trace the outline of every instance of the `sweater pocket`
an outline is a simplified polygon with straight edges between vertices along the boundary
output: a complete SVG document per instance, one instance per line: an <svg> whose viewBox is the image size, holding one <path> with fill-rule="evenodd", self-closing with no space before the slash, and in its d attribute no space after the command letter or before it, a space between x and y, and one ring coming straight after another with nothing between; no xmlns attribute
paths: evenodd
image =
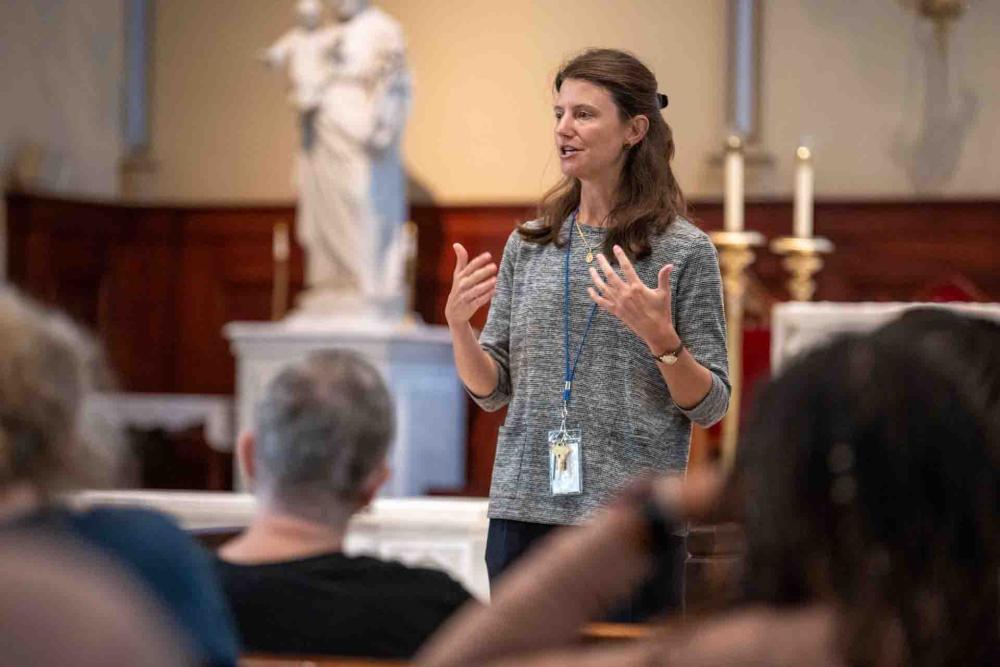
<svg viewBox="0 0 1000 667"><path fill-rule="evenodd" d="M670 473L685 472L687 465L688 450L683 439L674 438L664 435L653 437L636 433L631 436L632 451L634 454L632 475L639 475L653 473Z"/></svg>
<svg viewBox="0 0 1000 667"><path fill-rule="evenodd" d="M494 498L516 498L519 486L526 439L526 428L522 426L501 426L499 430L492 476L490 496Z"/></svg>

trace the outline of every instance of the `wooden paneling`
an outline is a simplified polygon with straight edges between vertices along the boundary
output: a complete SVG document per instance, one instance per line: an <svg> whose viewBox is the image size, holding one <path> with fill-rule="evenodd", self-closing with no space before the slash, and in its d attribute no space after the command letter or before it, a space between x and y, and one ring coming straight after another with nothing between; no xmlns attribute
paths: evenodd
<svg viewBox="0 0 1000 667"><path fill-rule="evenodd" d="M821 203L815 208L815 233L833 240L837 251L825 259L826 264L818 279L817 300L844 301L873 301L912 300L927 286L963 276L992 299L1000 298L1000 274L997 270L1000 254L1000 201L981 202L929 201L925 202L859 202ZM793 208L790 202L764 202L749 205L746 218L748 228L759 231L770 239L790 233ZM785 276L779 257L760 251L753 270L776 296L788 298L783 286ZM720 204L701 204L693 207L693 213L705 230L722 229L722 212Z"/></svg>
<svg viewBox="0 0 1000 667"><path fill-rule="evenodd" d="M455 259L453 243L462 243L471 258L483 252L490 252L499 263L506 240L516 224L531 217L534 210L531 206L488 206L443 208L426 206L413 206L410 216L419 227L416 309L427 322L444 324L444 308L450 288ZM485 309L474 317L473 325L479 327L485 325Z"/></svg>
<svg viewBox="0 0 1000 667"><path fill-rule="evenodd" d="M233 319L268 320L273 268L271 254L273 225L294 219L293 207L167 207L135 206L12 195L8 196L8 252L11 281L32 296L59 307L95 332L107 349L109 362L124 390L178 393L233 393L234 362L220 328ZM302 288L302 254L296 247L292 255L292 288Z"/></svg>
<svg viewBox="0 0 1000 667"><path fill-rule="evenodd" d="M1000 298L1000 201L951 202L935 201L927 202L861 202L819 203L815 212L816 233L832 240L837 252L825 258L826 265L818 277L817 300L846 301L912 300L928 285L947 282L961 276L992 300ZM487 250L498 256L515 222L534 215L530 206L497 207L413 208L412 217L420 226L421 252L419 309L428 321L441 322L454 260L450 245L456 241L465 244L471 255ZM769 240L791 232L792 203L778 201L749 203L746 214L747 228L762 232ZM784 283L786 275L778 257L760 248L752 271L775 298L787 299ZM720 202L694 202L689 215L700 228L709 231L722 229L722 207Z"/></svg>
<svg viewBox="0 0 1000 667"><path fill-rule="evenodd" d="M8 264L12 281L33 296L62 308L98 333L124 389L137 392L232 393L235 365L220 329L229 320L268 320L273 269L271 251L273 225L294 220L294 206L236 206L228 207L132 206L17 195L8 196ZM819 276L817 298L836 301L913 300L930 286L959 278L990 300L1000 299L1000 201L826 202L816 206L815 229L838 247ZM497 259L516 222L533 216L532 205L502 206L412 207L411 216L420 229L417 269L416 309L427 322L441 324L454 264L453 243L462 242L472 255L489 250ZM485 413L470 406L468 492L484 494L488 488L496 435L504 413ZM747 225L772 239L791 230L792 208L790 201L750 202L746 215ZM765 292L780 300L786 298L781 260L762 248L753 269ZM695 202L690 215L705 230L721 229L722 209L720 202ZM302 285L302 254L293 243L292 288L296 292ZM472 322L481 327L486 316L483 310Z"/></svg>

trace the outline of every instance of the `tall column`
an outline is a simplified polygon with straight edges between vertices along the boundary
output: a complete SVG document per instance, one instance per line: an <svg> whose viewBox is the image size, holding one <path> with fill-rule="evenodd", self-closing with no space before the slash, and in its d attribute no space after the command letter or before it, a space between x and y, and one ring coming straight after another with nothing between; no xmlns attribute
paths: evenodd
<svg viewBox="0 0 1000 667"><path fill-rule="evenodd" d="M728 117L729 133L737 136L746 142L756 139L758 128L759 87L759 0L729 0L728 21L729 25L728 84Z"/></svg>

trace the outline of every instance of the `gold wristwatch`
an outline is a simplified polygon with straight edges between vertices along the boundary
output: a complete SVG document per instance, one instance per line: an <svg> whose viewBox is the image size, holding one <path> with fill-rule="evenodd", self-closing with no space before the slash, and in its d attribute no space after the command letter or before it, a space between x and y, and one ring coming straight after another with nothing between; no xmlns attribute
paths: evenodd
<svg viewBox="0 0 1000 667"><path fill-rule="evenodd" d="M680 355L684 349L684 345L682 341L676 349L667 352L661 355L654 355L656 360L666 365L674 365L678 360Z"/></svg>

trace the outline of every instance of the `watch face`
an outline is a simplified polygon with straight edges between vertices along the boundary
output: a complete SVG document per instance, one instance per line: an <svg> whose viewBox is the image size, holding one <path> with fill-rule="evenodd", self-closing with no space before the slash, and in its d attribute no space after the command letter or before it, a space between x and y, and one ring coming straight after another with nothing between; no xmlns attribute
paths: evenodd
<svg viewBox="0 0 1000 667"><path fill-rule="evenodd" d="M666 352L663 354L656 357L658 361L667 365L674 365L678 360L685 349L682 343L676 350Z"/></svg>

